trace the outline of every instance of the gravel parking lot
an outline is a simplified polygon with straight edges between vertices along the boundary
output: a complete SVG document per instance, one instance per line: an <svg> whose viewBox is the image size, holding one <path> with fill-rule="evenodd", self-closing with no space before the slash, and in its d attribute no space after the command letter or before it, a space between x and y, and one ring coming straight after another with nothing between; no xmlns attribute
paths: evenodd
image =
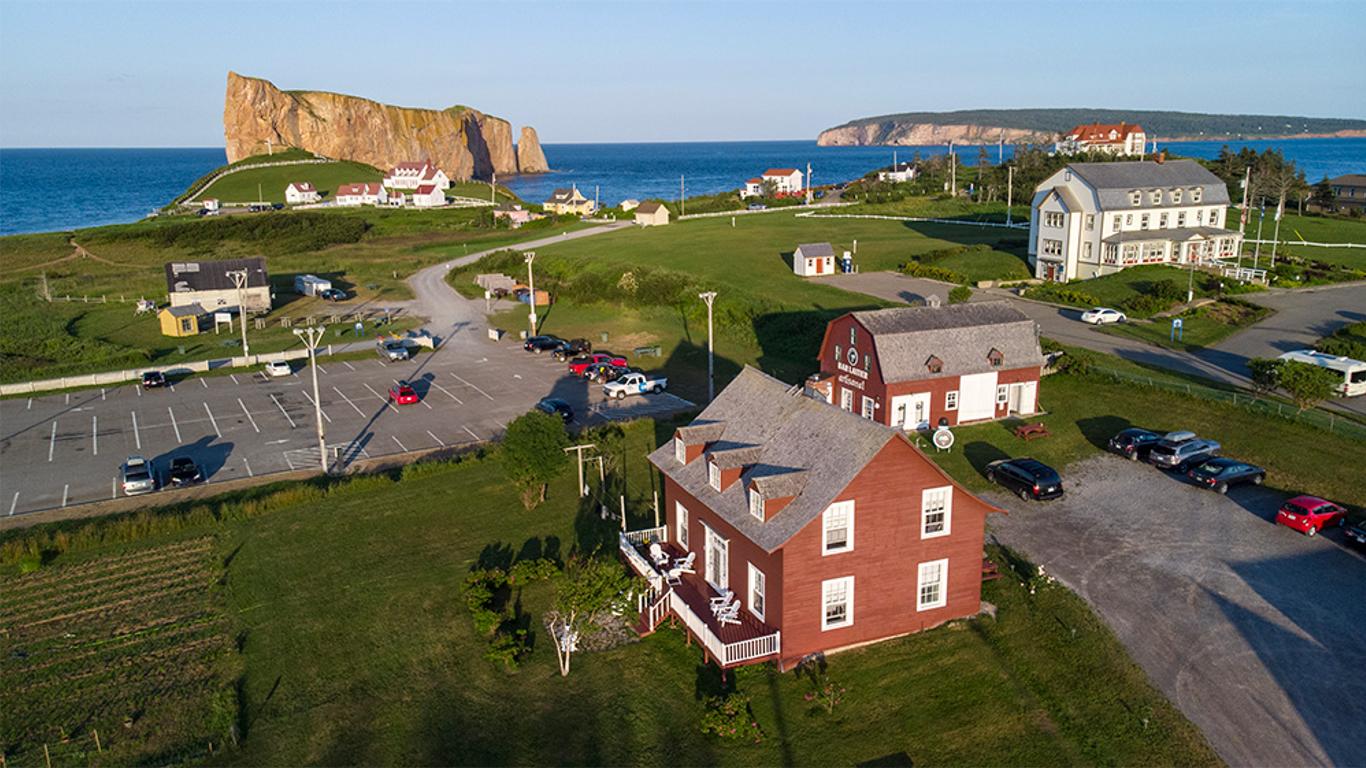
<svg viewBox="0 0 1366 768"><path fill-rule="evenodd" d="M1271 522L1284 495L1263 487L1241 486L1224 497L1146 465L1101 455L1078 464L1063 473L1068 496L1055 502L1029 503L998 493L992 499L1010 514L993 517L990 526L1000 542L1017 549L1085 598L1102 616L1154 682L1201 730L1229 765L1358 765L1364 762L1361 737L1366 708L1366 558L1344 543L1340 530L1309 538Z"/></svg>

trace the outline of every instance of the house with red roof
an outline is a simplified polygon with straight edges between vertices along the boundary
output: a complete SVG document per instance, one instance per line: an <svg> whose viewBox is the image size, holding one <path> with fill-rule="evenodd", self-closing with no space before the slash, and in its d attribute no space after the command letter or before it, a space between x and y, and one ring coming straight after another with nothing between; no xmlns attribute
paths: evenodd
<svg viewBox="0 0 1366 768"><path fill-rule="evenodd" d="M621 532L618 545L625 560L650 586L638 599L642 633L652 633L670 616L722 668L772 661L785 670L809 658L913 633L980 612L985 515L1000 511L962 488L899 431L808 397L801 390L747 366L691 424L680 428L648 458L662 475L665 518L659 527Z"/></svg>
<svg viewBox="0 0 1366 768"><path fill-rule="evenodd" d="M430 185L442 190L448 189L451 185L450 180L445 173L426 161L419 162L402 162L396 165L383 180L383 186L392 189L405 189L416 190L419 186Z"/></svg>
<svg viewBox="0 0 1366 768"><path fill-rule="evenodd" d="M353 183L340 185L335 192L334 201L337 206L383 205L388 203L388 196L383 186L379 183Z"/></svg>
<svg viewBox="0 0 1366 768"><path fill-rule="evenodd" d="M1066 155L1090 152L1098 152L1119 156L1142 156L1145 150L1147 138L1143 128L1136 124L1128 124L1122 121L1117 124L1103 124L1099 123L1078 125L1064 135L1063 139L1055 144L1055 151Z"/></svg>
<svg viewBox="0 0 1366 768"><path fill-rule="evenodd" d="M447 200L441 187L434 184L429 183L418 186L412 194L412 202L415 207L426 208L444 206Z"/></svg>
<svg viewBox="0 0 1366 768"><path fill-rule="evenodd" d="M771 181L774 194L780 196L794 195L803 192L803 173L795 168L770 168L759 177L748 179L741 197L763 196L765 192L765 184Z"/></svg>
<svg viewBox="0 0 1366 768"><path fill-rule="evenodd" d="M293 205L315 203L320 200L319 192L311 182L304 181L302 182L293 182L286 187L285 193L286 203Z"/></svg>

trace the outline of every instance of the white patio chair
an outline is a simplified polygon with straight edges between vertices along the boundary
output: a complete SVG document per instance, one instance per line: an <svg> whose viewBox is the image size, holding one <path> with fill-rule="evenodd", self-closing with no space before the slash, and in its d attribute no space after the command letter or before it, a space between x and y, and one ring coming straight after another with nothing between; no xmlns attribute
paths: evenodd
<svg viewBox="0 0 1366 768"><path fill-rule="evenodd" d="M721 625L734 624L740 624L739 613L741 606L740 600L736 600L722 608L716 615L717 620Z"/></svg>
<svg viewBox="0 0 1366 768"><path fill-rule="evenodd" d="M674 559L674 568L689 574L695 574L694 564L696 559L696 552L689 552L686 557Z"/></svg>
<svg viewBox="0 0 1366 768"><path fill-rule="evenodd" d="M728 605L734 597L734 593L729 589L725 589L720 592L718 596L710 599L710 607L714 614L718 613Z"/></svg>
<svg viewBox="0 0 1366 768"><path fill-rule="evenodd" d="M652 542L649 546L650 557L655 566L664 566L668 561L669 557L658 542Z"/></svg>
<svg viewBox="0 0 1366 768"><path fill-rule="evenodd" d="M667 569L665 573L665 579L668 584L675 587L682 585L681 576L683 572L677 568Z"/></svg>

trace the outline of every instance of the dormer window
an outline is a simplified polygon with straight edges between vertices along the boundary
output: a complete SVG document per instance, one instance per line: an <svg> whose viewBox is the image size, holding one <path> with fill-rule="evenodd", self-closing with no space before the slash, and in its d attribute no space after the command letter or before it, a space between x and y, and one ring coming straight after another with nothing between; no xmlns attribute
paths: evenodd
<svg viewBox="0 0 1366 768"><path fill-rule="evenodd" d="M1161 190L1155 190L1157 189L1151 191L1150 196L1151 203L1154 205L1160 205L1162 201L1162 194Z"/></svg>
<svg viewBox="0 0 1366 768"><path fill-rule="evenodd" d="M765 520L764 498L757 488L752 486L748 492L749 502L749 510L752 516L761 521Z"/></svg>
<svg viewBox="0 0 1366 768"><path fill-rule="evenodd" d="M1137 206L1141 204L1141 194L1138 190L1134 190L1129 193L1130 202L1132 206Z"/></svg>
<svg viewBox="0 0 1366 768"><path fill-rule="evenodd" d="M987 355L987 360L992 367L1000 367L1003 363L1003 353L997 349L992 348Z"/></svg>
<svg viewBox="0 0 1366 768"><path fill-rule="evenodd" d="M1202 189L1198 187L1196 188L1192 188L1191 193L1191 201L1194 203L1200 203L1202 196Z"/></svg>
<svg viewBox="0 0 1366 768"><path fill-rule="evenodd" d="M716 462L712 460L708 462L708 478L710 486L717 491L721 491L721 471Z"/></svg>
<svg viewBox="0 0 1366 768"><path fill-rule="evenodd" d="M1178 189L1172 191L1172 200L1174 204L1180 204L1182 201L1182 190Z"/></svg>
<svg viewBox="0 0 1366 768"><path fill-rule="evenodd" d="M674 452L676 461L680 464L686 464L686 444L677 434L674 439Z"/></svg>
<svg viewBox="0 0 1366 768"><path fill-rule="evenodd" d="M936 356L932 355L926 360L925 364L928 371L932 373L941 373L943 369L943 363L941 359Z"/></svg>

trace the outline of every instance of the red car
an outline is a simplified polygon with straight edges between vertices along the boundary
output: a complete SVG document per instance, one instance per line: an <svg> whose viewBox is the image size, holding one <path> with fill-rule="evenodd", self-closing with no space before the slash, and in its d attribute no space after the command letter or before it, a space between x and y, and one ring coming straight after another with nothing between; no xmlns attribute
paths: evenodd
<svg viewBox="0 0 1366 768"><path fill-rule="evenodd" d="M1343 507L1321 498L1305 495L1289 499L1277 512L1275 522L1301 532L1312 537L1325 527L1334 525L1341 526L1345 521L1345 511Z"/></svg>
<svg viewBox="0 0 1366 768"><path fill-rule="evenodd" d="M388 389L389 399L399 405L406 405L415 404L419 401L419 397L415 390L409 385L405 383L400 383Z"/></svg>
<svg viewBox="0 0 1366 768"><path fill-rule="evenodd" d="M568 371L577 376L585 376L590 366L601 363L622 367L626 367L626 361L624 357L608 353L599 352L574 358L568 362L567 367Z"/></svg>

